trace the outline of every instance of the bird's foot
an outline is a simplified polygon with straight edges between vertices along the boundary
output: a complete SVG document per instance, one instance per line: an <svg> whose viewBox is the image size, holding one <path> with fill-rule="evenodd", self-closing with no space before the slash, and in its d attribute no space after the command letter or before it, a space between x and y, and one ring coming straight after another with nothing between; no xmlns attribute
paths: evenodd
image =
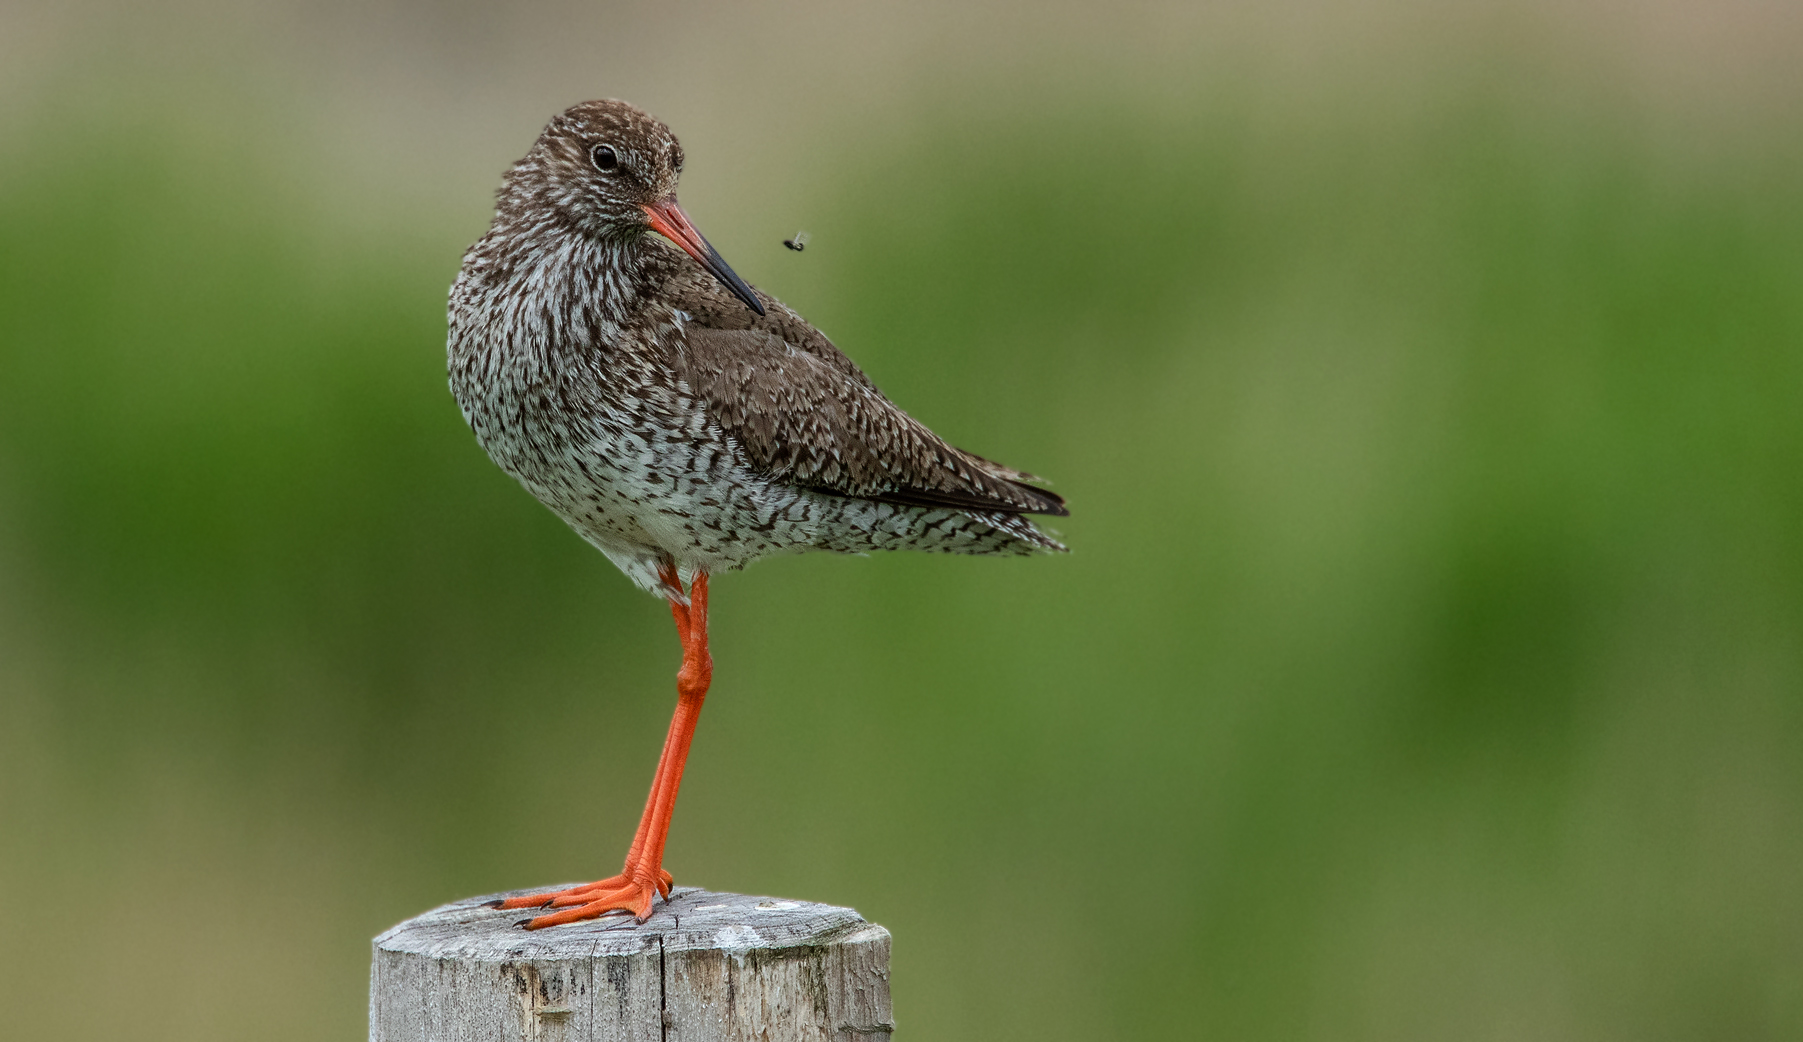
<svg viewBox="0 0 1803 1042"><path fill-rule="evenodd" d="M659 868L654 875L629 872L591 883L552 892L508 898L494 903L495 907L506 909L545 907L557 908L562 910L520 922L529 931L594 918L612 911L628 911L641 923L649 918L654 897L662 895L667 901L673 885L673 876Z"/></svg>

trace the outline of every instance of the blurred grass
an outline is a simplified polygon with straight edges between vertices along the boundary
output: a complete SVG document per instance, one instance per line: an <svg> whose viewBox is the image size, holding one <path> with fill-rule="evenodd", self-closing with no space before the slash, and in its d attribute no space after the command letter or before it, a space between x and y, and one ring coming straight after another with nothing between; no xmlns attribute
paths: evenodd
<svg viewBox="0 0 1803 1042"><path fill-rule="evenodd" d="M1147 112L1102 98L1037 113L936 113L874 150L847 147L805 256L730 258L817 320L899 401L961 445L1052 476L1073 504L1068 559L809 558L764 563L717 586L717 678L669 856L681 881L852 904L895 931L898 1020L918 1038L1789 1038L1803 1032L1803 700L1803 358L1803 193L1795 135L1743 141L1731 157L1675 154L1602 95L1543 101L1476 76L1405 112L1342 102L1284 117L1229 94ZM0 879L0 999L25 1037L353 1038L361 1029L368 936L451 897L610 870L632 827L667 712L675 649L664 615L480 456L443 387L441 307L471 213L419 234L332 224L255 138L45 123L0 178ZM104 943L133 953L96 980L90 958Z"/></svg>

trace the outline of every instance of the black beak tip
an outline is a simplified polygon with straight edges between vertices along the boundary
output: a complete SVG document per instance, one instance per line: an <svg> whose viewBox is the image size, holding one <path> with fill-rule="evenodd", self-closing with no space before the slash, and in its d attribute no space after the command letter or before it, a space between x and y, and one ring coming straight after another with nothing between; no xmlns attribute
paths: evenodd
<svg viewBox="0 0 1803 1042"><path fill-rule="evenodd" d="M718 266L714 273L725 286L759 316L763 316L767 313L754 291L715 253L713 257Z"/></svg>
<svg viewBox="0 0 1803 1042"><path fill-rule="evenodd" d="M702 237L701 244L704 252L695 255L705 268L725 287L759 316L764 316L766 311L754 292L750 288L731 268L712 246Z"/></svg>
<svg viewBox="0 0 1803 1042"><path fill-rule="evenodd" d="M721 261L715 275L729 290L759 316L766 316L766 310L749 286Z"/></svg>

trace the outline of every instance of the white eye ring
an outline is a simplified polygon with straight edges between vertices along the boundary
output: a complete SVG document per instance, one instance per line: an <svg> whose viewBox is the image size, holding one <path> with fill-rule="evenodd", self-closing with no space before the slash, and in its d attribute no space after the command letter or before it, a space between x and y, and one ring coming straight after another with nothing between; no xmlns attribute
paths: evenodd
<svg viewBox="0 0 1803 1042"><path fill-rule="evenodd" d="M618 154L612 146L605 144L601 144L593 147L590 152L591 163L601 172L611 172L618 168L619 162Z"/></svg>

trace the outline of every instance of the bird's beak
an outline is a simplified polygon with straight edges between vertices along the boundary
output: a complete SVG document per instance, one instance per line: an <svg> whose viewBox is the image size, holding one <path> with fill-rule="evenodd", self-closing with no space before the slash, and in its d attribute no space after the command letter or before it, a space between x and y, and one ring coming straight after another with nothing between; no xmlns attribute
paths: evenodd
<svg viewBox="0 0 1803 1042"><path fill-rule="evenodd" d="M765 315L765 310L751 289L728 265L692 224L677 203L676 197L672 195L653 204L641 204L649 218L650 227L670 240L685 251L758 315Z"/></svg>

